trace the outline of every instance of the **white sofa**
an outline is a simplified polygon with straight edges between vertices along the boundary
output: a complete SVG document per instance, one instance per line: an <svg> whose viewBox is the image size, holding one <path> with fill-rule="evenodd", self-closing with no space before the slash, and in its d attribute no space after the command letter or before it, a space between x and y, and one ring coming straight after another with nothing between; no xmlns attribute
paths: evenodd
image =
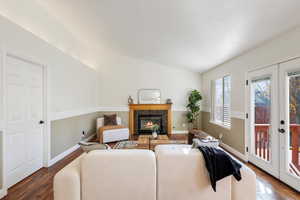
<svg viewBox="0 0 300 200"><path fill-rule="evenodd" d="M59 200L158 200L256 200L256 177L254 172L244 165L241 170L242 180L238 183L233 176L225 178L217 183L217 193L212 190L202 154L197 149L193 149L188 145L160 145L156 147L155 152L147 150L97 150L81 156L56 174L54 181L54 199Z"/></svg>
<svg viewBox="0 0 300 200"><path fill-rule="evenodd" d="M202 153L197 149L192 149L190 145L160 145L155 148L155 152L157 161L157 169L158 173L157 176L158 200L234 200L256 200L256 175L252 170L240 162L242 166L241 170L242 180L238 181L232 176L227 177L217 182L216 192L213 191L210 182Z"/></svg>
<svg viewBox="0 0 300 200"><path fill-rule="evenodd" d="M120 129L115 129L107 130L103 131L103 143L116 142L114 141L128 140L129 138L129 129L127 128L118 128ZM98 132L99 128L104 126L104 118L102 117L97 119L97 130ZM122 124L121 119L120 117L117 117L117 125L121 125Z"/></svg>

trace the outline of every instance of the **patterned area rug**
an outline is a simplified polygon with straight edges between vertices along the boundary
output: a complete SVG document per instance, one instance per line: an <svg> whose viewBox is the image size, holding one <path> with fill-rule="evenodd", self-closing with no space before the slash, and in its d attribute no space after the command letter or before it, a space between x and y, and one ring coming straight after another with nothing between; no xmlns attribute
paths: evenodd
<svg viewBox="0 0 300 200"><path fill-rule="evenodd" d="M132 149L137 148L138 144L138 142L136 141L120 141L122 142L118 142L113 148L114 149Z"/></svg>

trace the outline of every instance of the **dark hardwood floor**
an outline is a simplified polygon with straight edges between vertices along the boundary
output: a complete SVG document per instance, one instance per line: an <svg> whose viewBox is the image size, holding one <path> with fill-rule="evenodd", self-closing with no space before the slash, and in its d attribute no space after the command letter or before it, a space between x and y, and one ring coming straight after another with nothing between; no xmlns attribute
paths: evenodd
<svg viewBox="0 0 300 200"><path fill-rule="evenodd" d="M38 171L29 177L20 182L8 190L8 195L0 200L53 200L53 178L56 173L61 169L84 152L80 149L65 157L65 158L49 168L43 168ZM254 170L257 175L257 200L300 200L300 194L283 183L251 164L246 164ZM175 136L171 139L183 139L179 136Z"/></svg>
<svg viewBox="0 0 300 200"><path fill-rule="evenodd" d="M257 179L257 187L256 185L257 191L257 200L300 200L300 193L293 189L289 187L289 186L282 182L250 163L247 163L247 166L251 168L256 173ZM299 183L300 185L300 180Z"/></svg>
<svg viewBox="0 0 300 200"><path fill-rule="evenodd" d="M43 168L39 170L27 178L18 183L12 187L8 189L8 195L0 200L53 200L53 178L55 174L65 166L82 154L83 152L80 148L71 154L67 156L62 160L55 164L49 168Z"/></svg>

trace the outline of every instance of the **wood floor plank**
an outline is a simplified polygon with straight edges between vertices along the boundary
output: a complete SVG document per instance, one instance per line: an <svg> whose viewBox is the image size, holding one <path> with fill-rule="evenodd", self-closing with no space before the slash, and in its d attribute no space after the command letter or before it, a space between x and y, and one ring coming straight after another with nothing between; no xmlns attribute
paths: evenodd
<svg viewBox="0 0 300 200"><path fill-rule="evenodd" d="M257 177L257 196L258 196L257 200L300 200L300 193L290 187L284 183L260 169L250 163L247 163L248 168L249 167L256 173ZM299 183L300 185L300 180Z"/></svg>

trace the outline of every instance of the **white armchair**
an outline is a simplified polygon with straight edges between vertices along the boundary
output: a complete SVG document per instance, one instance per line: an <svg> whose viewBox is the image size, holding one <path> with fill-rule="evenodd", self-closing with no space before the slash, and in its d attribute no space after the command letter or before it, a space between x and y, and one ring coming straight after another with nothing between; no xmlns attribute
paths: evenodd
<svg viewBox="0 0 300 200"><path fill-rule="evenodd" d="M102 143L106 143L124 140L128 140L129 138L129 130L127 127L120 125L122 124L121 119L120 117L117 117L117 125L115 126L104 126L104 118L102 117L97 119L97 126L98 136L101 144Z"/></svg>

